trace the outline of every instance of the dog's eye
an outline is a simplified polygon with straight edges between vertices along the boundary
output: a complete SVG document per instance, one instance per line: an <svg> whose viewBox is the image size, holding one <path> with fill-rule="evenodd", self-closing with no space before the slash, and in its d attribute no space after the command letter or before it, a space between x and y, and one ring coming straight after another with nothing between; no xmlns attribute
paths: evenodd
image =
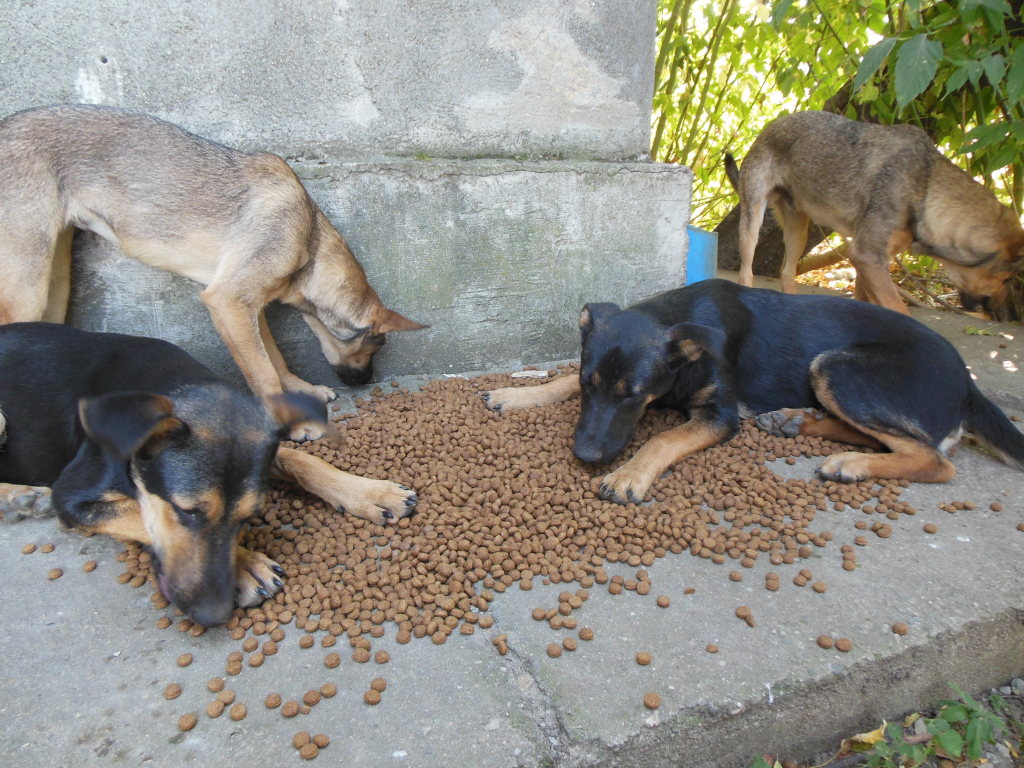
<svg viewBox="0 0 1024 768"><path fill-rule="evenodd" d="M205 521L205 514L201 507L185 508L174 507L182 524L189 527L194 527L202 525Z"/></svg>

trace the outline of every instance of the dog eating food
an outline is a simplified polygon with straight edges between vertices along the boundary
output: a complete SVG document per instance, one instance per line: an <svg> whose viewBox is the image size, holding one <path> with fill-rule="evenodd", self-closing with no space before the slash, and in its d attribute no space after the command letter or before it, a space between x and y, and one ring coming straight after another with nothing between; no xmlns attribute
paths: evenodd
<svg viewBox="0 0 1024 768"><path fill-rule="evenodd" d="M812 111L784 115L769 123L754 142L740 170L731 156L726 155L726 174L740 195L740 284L751 287L754 252L766 206L770 204L785 236L785 257L781 275L783 291L794 293L797 264L806 244L809 222L814 221L851 238L850 259L857 271L856 296L899 312L908 312L888 273L889 259L906 250L938 257L960 293L963 306L969 311L979 309L1000 320L1016 320L1014 305L1007 301L1008 282L1024 270L1024 231L1017 216L990 192L938 152L924 130L908 125L881 125L852 121L832 113Z"/></svg>
<svg viewBox="0 0 1024 768"><path fill-rule="evenodd" d="M262 311L273 299L297 307L320 343L323 354L345 384L365 384L372 376L372 360L388 333L426 327L384 307L351 251L284 160L269 153L244 153L209 141L156 118L115 108L89 105L64 105L25 110L0 121L0 154L6 159L0 170L0 261L6 279L0 289L0 323L46 320L63 323L70 293L72 228L88 229L119 246L129 257L191 278L205 286L202 296L214 323L253 392L264 398L285 391L302 392L326 401L336 396L330 387L313 385L292 374L276 345Z"/></svg>

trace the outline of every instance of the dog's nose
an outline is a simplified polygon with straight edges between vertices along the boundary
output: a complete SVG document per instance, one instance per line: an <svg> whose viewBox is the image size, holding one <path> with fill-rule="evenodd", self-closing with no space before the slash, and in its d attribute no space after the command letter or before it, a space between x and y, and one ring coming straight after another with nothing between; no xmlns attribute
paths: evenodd
<svg viewBox="0 0 1024 768"><path fill-rule="evenodd" d="M348 386L359 386L367 384L371 379L373 374L372 367L363 368L361 369L340 365L335 368L335 371L342 383Z"/></svg>
<svg viewBox="0 0 1024 768"><path fill-rule="evenodd" d="M207 628L221 625L230 620L234 606L233 601L226 604L214 604L208 605L192 606L187 612L191 619L195 622Z"/></svg>
<svg viewBox="0 0 1024 768"><path fill-rule="evenodd" d="M605 463L611 459L605 457L604 452L597 445L582 444L578 441L574 444L573 451L574 455L581 461L592 464Z"/></svg>

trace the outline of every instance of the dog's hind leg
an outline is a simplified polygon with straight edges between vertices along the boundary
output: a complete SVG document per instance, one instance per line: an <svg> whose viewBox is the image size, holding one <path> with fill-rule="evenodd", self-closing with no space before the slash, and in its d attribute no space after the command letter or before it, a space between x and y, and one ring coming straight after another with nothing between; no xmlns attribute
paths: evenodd
<svg viewBox="0 0 1024 768"><path fill-rule="evenodd" d="M15 322L42 320L46 317L54 253L60 234L57 230L47 231L45 227L37 227L27 230L24 221L15 224L0 222L0 265L4 273L4 279L0 283L0 324Z"/></svg>
<svg viewBox="0 0 1024 768"><path fill-rule="evenodd" d="M755 424L761 429L778 437L818 436L831 440L878 449L883 447L879 441L825 411L811 408L804 409L783 409L761 414L755 417Z"/></svg>
<svg viewBox="0 0 1024 768"><path fill-rule="evenodd" d="M63 323L66 317L71 289L71 265L74 228L68 227L59 234L54 245L52 264L50 273L46 308L42 319L48 322Z"/></svg>
<svg viewBox="0 0 1024 768"><path fill-rule="evenodd" d="M783 230L785 249L785 256L780 274L781 288L784 293L796 293L796 275L797 267L806 247L810 219L806 214L794 208L788 200L782 199L782 195L776 194L772 202L773 211Z"/></svg>
<svg viewBox="0 0 1024 768"><path fill-rule="evenodd" d="M889 272L889 264L894 256L909 247L911 239L908 231L900 229L890 232L883 243L875 234L860 231L853 237L850 252L850 259L856 270L855 297L904 314L910 314L894 284Z"/></svg>
<svg viewBox="0 0 1024 768"><path fill-rule="evenodd" d="M946 482L955 475L955 467L940 449L950 437L959 433L956 404L943 402L937 397L930 402L923 392L916 391L914 369L921 369L912 352L876 344L872 349L850 348L823 353L812 362L810 373L812 387L821 404L835 417L849 425L852 429L875 440L890 451L877 453L846 452L832 455L823 463L819 471L823 478L852 482L870 477L902 479L923 482Z"/></svg>

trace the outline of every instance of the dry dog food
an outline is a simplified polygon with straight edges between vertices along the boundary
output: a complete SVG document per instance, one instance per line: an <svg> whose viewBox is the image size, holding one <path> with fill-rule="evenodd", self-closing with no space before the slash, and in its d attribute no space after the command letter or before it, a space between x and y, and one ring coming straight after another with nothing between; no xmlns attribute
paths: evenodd
<svg viewBox="0 0 1024 768"><path fill-rule="evenodd" d="M245 718L247 714L247 708L245 704L241 703L236 703L230 708L229 715L230 719L234 721L239 721Z"/></svg>
<svg viewBox="0 0 1024 768"><path fill-rule="evenodd" d="M708 644L706 647L706 651L713 654L718 653L720 649L716 644Z"/></svg>
<svg viewBox="0 0 1024 768"><path fill-rule="evenodd" d="M384 678L379 677L373 679L370 685L370 689L378 692L382 692L386 690L387 684Z"/></svg>
<svg viewBox="0 0 1024 768"><path fill-rule="evenodd" d="M637 664L642 666L646 666L650 664L652 660L652 655L648 652L638 652L635 657L635 660Z"/></svg>
<svg viewBox="0 0 1024 768"><path fill-rule="evenodd" d="M178 721L178 727L180 731L189 731L194 728L198 721L198 717L196 713L188 713L181 716Z"/></svg>
<svg viewBox="0 0 1024 768"><path fill-rule="evenodd" d="M329 737L325 734L319 733L312 736L312 742L320 749L322 749L329 745L330 741Z"/></svg>
<svg viewBox="0 0 1024 768"><path fill-rule="evenodd" d="M372 689L370 689L365 692L363 698L365 704L372 705L376 705L380 703L382 697L380 692Z"/></svg>
<svg viewBox="0 0 1024 768"><path fill-rule="evenodd" d="M288 700L281 705L281 712L282 716L290 718L298 715L300 708L299 703L295 700Z"/></svg>
<svg viewBox="0 0 1024 768"><path fill-rule="evenodd" d="M264 701L265 707L269 709L273 709L281 706L282 700L281 696L276 693L272 693L267 695Z"/></svg>
<svg viewBox="0 0 1024 768"><path fill-rule="evenodd" d="M312 738L310 733L306 731L299 731L293 737L292 744L295 749L299 749L305 745L311 742Z"/></svg>
<svg viewBox="0 0 1024 768"><path fill-rule="evenodd" d="M49 580L55 580L63 576L63 570L59 568L54 568L49 570L47 575Z"/></svg>
<svg viewBox="0 0 1024 768"><path fill-rule="evenodd" d="M825 650L832 649L835 644L833 638L829 635L822 634L817 637L816 641L818 646Z"/></svg>
<svg viewBox="0 0 1024 768"><path fill-rule="evenodd" d="M37 545L34 543L26 543L21 550L22 554L29 554L34 553L37 549Z"/></svg>
<svg viewBox="0 0 1024 768"><path fill-rule="evenodd" d="M310 742L302 746L299 750L299 754L302 759L310 760L316 757L319 753L319 748L314 743Z"/></svg>
<svg viewBox="0 0 1024 768"><path fill-rule="evenodd" d="M559 658L562 654L562 646L557 643L551 643L547 645L546 650L547 655L552 658Z"/></svg>
<svg viewBox="0 0 1024 768"><path fill-rule="evenodd" d="M55 545L52 543L44 543L39 549L40 552L45 553L52 553L55 549Z"/></svg>
<svg viewBox="0 0 1024 768"><path fill-rule="evenodd" d="M328 668L335 668L341 664L341 658L339 654L335 652L333 652L326 655L324 659L324 665Z"/></svg>
<svg viewBox="0 0 1024 768"><path fill-rule="evenodd" d="M175 683L173 683L166 686L163 693L165 699L170 700L178 698L182 692L182 685Z"/></svg>
<svg viewBox="0 0 1024 768"><path fill-rule="evenodd" d="M938 530L938 526L934 523L929 522L923 525L923 531L928 534L935 534Z"/></svg>
<svg viewBox="0 0 1024 768"><path fill-rule="evenodd" d="M909 630L908 624L901 622L896 622L891 627L891 631L898 635L906 635Z"/></svg>
<svg viewBox="0 0 1024 768"><path fill-rule="evenodd" d="M95 560L89 560L84 562L82 567L84 572L93 572L97 567L99 563Z"/></svg>
<svg viewBox="0 0 1024 768"><path fill-rule="evenodd" d="M588 627L584 627L579 630L578 636L581 640L588 641L593 640L594 636L594 632L592 628Z"/></svg>
<svg viewBox="0 0 1024 768"><path fill-rule="evenodd" d="M183 667L187 666L191 664L193 660L193 655L190 653L184 653L177 657L176 663L179 667Z"/></svg>
<svg viewBox="0 0 1024 768"><path fill-rule="evenodd" d="M656 709L659 707L661 702L659 694L653 692L649 692L644 695L643 703L645 707L649 709Z"/></svg>
<svg viewBox="0 0 1024 768"><path fill-rule="evenodd" d="M337 688L336 684L328 682L320 686L320 691L321 695L325 698L330 698L334 697L337 693Z"/></svg>
<svg viewBox="0 0 1024 768"><path fill-rule="evenodd" d="M224 703L216 699L208 703L206 709L207 715L211 718L217 718L222 714L225 708Z"/></svg>
<svg viewBox="0 0 1024 768"><path fill-rule="evenodd" d="M845 653L850 651L853 646L852 641L847 638L840 638L835 640L835 648L840 651Z"/></svg>

